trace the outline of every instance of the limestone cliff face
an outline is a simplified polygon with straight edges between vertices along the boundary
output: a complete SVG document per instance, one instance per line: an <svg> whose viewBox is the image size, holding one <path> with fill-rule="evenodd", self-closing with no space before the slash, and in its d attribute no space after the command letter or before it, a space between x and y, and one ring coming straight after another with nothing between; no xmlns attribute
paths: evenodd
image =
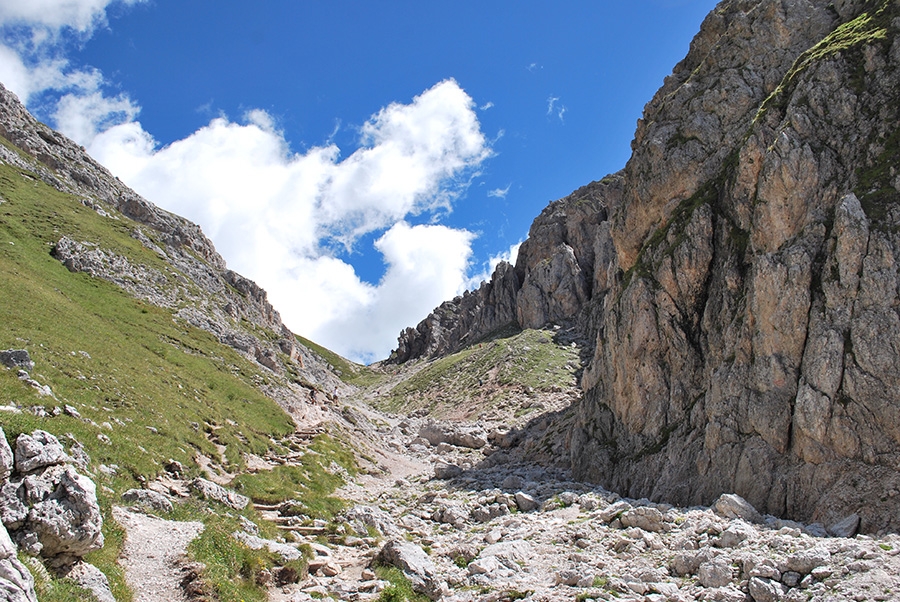
<svg viewBox="0 0 900 602"><path fill-rule="evenodd" d="M858 511L864 530L900 527L900 293L900 132L900 3L895 1L725 0L707 17L689 52L647 106L635 134L632 157L622 171L549 206L536 221L515 268L519 289L509 289L504 304L515 302L517 322L523 327L574 319L596 343L581 384L585 392L570 440L574 472L625 493L686 504L710 502L717 494L734 490L765 512L827 522ZM471 306L488 303L476 290Z"/></svg>

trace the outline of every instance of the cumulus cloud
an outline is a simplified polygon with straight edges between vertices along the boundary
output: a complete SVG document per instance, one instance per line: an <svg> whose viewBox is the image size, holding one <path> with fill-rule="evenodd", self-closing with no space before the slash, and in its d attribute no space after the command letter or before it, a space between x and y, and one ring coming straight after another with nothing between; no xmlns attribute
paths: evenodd
<svg viewBox="0 0 900 602"><path fill-rule="evenodd" d="M416 324L440 303L457 295L464 289L474 235L468 231L440 225L410 225L402 221L393 226L375 242L375 247L381 252L388 267L384 276L377 286L370 289L371 297L351 310L336 316L328 326L328 336L342 342L349 356L370 360L387 357L402 329Z"/></svg>
<svg viewBox="0 0 900 602"><path fill-rule="evenodd" d="M102 131L115 124L132 121L139 112L139 107L125 95L119 95L115 97L104 96L98 89L89 93L77 94L67 94L58 101L54 114L54 118L57 129L74 140L84 143L92 140Z"/></svg>
<svg viewBox="0 0 900 602"><path fill-rule="evenodd" d="M295 154L275 122L266 111L250 110L238 123L222 115L185 138L162 148L137 119L141 108L126 94L108 92L110 87L99 70L72 64L67 57L68 45L82 41L107 24L106 11L111 4L134 5L142 0L0 0L0 80L28 106L34 100L63 133L88 148L91 154L150 201L199 223L232 268L250 277L264 287L290 328L354 359L368 361L387 357L401 328L416 323L440 302L465 290L474 233L437 224L491 154L491 142L485 140L476 116L476 104L453 79L441 82L405 104L393 102L360 126L358 147L344 158L332 138L343 125L338 121L327 142ZM375 235L374 251L382 255L385 268L379 282L365 282L345 259L366 235ZM409 224L415 218L431 224Z"/></svg>
<svg viewBox="0 0 900 602"><path fill-rule="evenodd" d="M248 113L241 124L219 117L188 137L160 149L139 123L133 121L110 127L89 141L90 153L147 198L202 225L232 268L260 282L290 328L353 358L368 361L387 357L401 328L415 323L442 301L464 291L473 233L440 225L409 225L409 216L438 215L451 210L452 204L491 152L477 121L474 102L454 80L445 80L405 104L394 103L375 114L361 128L360 147L342 160L339 148L331 143L294 154L269 114L259 110ZM378 283L365 283L339 255L353 249L363 235L382 232L374 247L383 257L386 272Z"/></svg>
<svg viewBox="0 0 900 602"><path fill-rule="evenodd" d="M46 34L56 34L65 27L83 34L90 34L97 26L106 24L106 10L109 5L119 2L123 4L136 4L144 0L0 0L0 24L23 25ZM42 41L41 36L36 41Z"/></svg>

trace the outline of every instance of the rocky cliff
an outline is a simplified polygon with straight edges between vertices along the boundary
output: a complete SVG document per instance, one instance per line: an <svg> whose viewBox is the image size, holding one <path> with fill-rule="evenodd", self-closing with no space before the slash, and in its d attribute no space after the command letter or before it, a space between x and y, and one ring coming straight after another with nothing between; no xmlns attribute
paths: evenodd
<svg viewBox="0 0 900 602"><path fill-rule="evenodd" d="M629 495L683 504L710 503L719 493L735 491L764 512L826 522L857 512L866 531L900 528L900 327L897 255L900 251L900 3L895 1L725 0L706 18L688 53L646 107L633 141L633 155L624 169L551 204L535 221L513 269L503 264L481 289L443 305L416 328L402 333L394 360L436 356L459 348L507 322L529 327L566 322L575 323L594 344L569 445L575 474Z"/></svg>

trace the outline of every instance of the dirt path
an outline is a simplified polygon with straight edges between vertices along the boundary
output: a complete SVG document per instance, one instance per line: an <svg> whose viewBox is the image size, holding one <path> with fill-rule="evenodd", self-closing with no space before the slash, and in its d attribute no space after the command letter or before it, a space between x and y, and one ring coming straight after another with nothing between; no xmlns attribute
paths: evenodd
<svg viewBox="0 0 900 602"><path fill-rule="evenodd" d="M125 569L126 579L134 594L134 602L187 602L180 584L187 545L204 529L200 522L184 522L170 521L134 512L124 508L114 507L113 516L126 530L127 534L120 562Z"/></svg>

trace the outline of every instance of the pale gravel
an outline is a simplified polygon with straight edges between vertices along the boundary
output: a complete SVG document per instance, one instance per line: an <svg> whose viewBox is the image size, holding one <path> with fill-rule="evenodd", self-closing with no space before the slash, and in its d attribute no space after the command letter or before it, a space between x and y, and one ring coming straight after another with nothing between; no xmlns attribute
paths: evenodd
<svg viewBox="0 0 900 602"><path fill-rule="evenodd" d="M165 520L119 507L113 507L113 515L116 521L126 529L127 535L119 562L125 570L126 579L134 594L134 602L188 602L180 585L186 550L189 543L203 531L203 525L199 522L182 522Z"/></svg>

